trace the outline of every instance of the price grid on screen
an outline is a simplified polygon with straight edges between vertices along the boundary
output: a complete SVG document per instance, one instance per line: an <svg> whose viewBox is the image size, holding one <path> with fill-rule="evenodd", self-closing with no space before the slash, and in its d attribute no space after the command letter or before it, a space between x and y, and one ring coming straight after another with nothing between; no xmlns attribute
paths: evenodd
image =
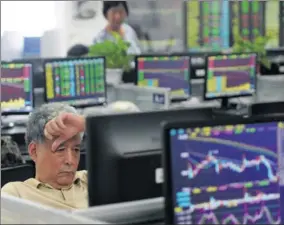
<svg viewBox="0 0 284 225"><path fill-rule="evenodd" d="M33 108L33 89L32 81L33 79L32 64L12 63L5 63L1 65L1 110L5 112L5 111L10 112L30 112Z"/></svg>
<svg viewBox="0 0 284 225"><path fill-rule="evenodd" d="M280 224L282 219L281 216L281 208L279 178L278 151L283 152L284 136L284 122L268 122L270 123L244 124L209 127L200 127L184 129L174 129L170 130L171 141L170 142L171 148L172 192L172 196L174 204L173 210L176 224Z"/></svg>
<svg viewBox="0 0 284 225"><path fill-rule="evenodd" d="M137 74L138 78L137 85L141 87L162 87L171 89L171 97L189 97L190 93L190 65L190 56L148 56L146 57L137 57Z"/></svg>
<svg viewBox="0 0 284 225"><path fill-rule="evenodd" d="M187 36L187 48L191 51L218 51L229 48L229 37L230 33L229 20L230 15L229 8L229 1L225 0L208 1L190 0L186 2L186 11L187 19L186 17L187 30L186 28Z"/></svg>
<svg viewBox="0 0 284 225"><path fill-rule="evenodd" d="M105 94L106 90L105 83L105 63L104 58L90 58L88 59L68 59L49 62L45 63L46 89L46 97L48 102L68 102L76 104L94 104L105 103L106 99Z"/></svg>

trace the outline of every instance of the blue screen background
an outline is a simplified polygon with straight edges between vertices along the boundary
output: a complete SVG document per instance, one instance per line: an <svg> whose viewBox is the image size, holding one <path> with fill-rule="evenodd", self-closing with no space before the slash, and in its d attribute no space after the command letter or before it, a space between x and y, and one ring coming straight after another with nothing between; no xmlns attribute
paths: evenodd
<svg viewBox="0 0 284 225"><path fill-rule="evenodd" d="M172 197L174 201L175 223L180 224L190 223L199 224L279 224L283 213L283 209L281 213L278 157L279 151L283 151L284 137L284 129L280 128L280 123L261 123L253 124L218 127L213 128L179 129L171 130L171 155L173 190Z"/></svg>

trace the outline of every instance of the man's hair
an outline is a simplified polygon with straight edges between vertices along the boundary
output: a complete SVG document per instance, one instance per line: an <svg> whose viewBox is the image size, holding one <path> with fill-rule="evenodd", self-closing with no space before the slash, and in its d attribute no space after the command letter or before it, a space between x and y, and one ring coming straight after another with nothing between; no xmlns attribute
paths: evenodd
<svg viewBox="0 0 284 225"><path fill-rule="evenodd" d="M27 146L28 145L33 141L37 143L43 143L45 140L44 130L46 123L53 119L61 113L66 112L70 113L79 114L78 113L75 108L69 105L61 103L50 103L48 104L44 104L40 107L34 110L29 116L27 124L27 128L25 138Z"/></svg>
<svg viewBox="0 0 284 225"><path fill-rule="evenodd" d="M89 48L86 46L81 44L77 44L73 46L68 50L67 55L67 57L81 57L87 55L89 52Z"/></svg>
<svg viewBox="0 0 284 225"><path fill-rule="evenodd" d="M127 1L103 1L103 14L106 18L107 16L107 14L108 10L114 7L120 6L121 4L122 8L123 6L126 12L128 16L129 15L129 11Z"/></svg>

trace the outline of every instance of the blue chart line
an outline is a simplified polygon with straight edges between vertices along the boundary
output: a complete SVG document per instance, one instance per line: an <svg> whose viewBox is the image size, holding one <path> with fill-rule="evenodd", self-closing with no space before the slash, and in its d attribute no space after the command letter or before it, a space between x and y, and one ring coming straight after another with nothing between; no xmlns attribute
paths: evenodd
<svg viewBox="0 0 284 225"><path fill-rule="evenodd" d="M247 160L246 158L243 158L242 163L243 164L239 165L229 161L230 160L225 160L221 159L221 160L214 156L214 152L210 151L206 157L206 159L202 161L193 168L193 167L189 166L188 171L188 179L192 179L199 175L200 172L205 169L210 169L208 168L214 167L216 174L220 174L222 169L229 169L234 172L238 173L242 173L248 168L254 167L259 168L260 165L264 165L266 167L267 171L267 176L269 180L273 181L277 181L278 179L277 175L273 173L273 169L269 161L265 156L261 155L256 158L251 160Z"/></svg>

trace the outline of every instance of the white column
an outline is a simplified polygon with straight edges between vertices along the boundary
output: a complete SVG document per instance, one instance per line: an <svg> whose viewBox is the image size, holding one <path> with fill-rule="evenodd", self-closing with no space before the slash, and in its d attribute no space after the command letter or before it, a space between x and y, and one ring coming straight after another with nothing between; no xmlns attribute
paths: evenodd
<svg viewBox="0 0 284 225"><path fill-rule="evenodd" d="M14 59L21 58L22 56L23 51L24 39L23 35L19 32L15 31L5 31L4 30L3 35L1 38L1 60L5 61L9 61Z"/></svg>

